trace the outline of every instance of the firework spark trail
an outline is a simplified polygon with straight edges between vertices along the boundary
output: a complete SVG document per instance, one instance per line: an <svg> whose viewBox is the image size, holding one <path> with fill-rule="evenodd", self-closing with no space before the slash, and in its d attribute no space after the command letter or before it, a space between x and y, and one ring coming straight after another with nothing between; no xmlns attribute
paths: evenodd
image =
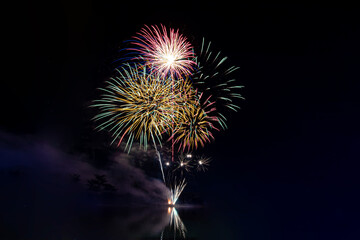
<svg viewBox="0 0 360 240"><path fill-rule="evenodd" d="M237 84L235 79L230 75L240 67L230 66L227 63L228 57L223 57L220 51L214 53L211 49L211 42L206 42L203 37L202 43L195 60L197 64L197 68L193 75L194 85L198 90L208 96L212 95L216 101L216 106L219 117L219 123L223 129L227 129L226 122L227 120L223 112L228 110L232 111L236 111L241 108L236 103L238 99L245 99L236 91L244 87Z"/></svg>
<svg viewBox="0 0 360 240"><path fill-rule="evenodd" d="M163 180L166 185L166 182L163 168L162 163L162 161L160 153L158 150L154 139L153 140L154 145L158 158L158 159L160 166L161 171Z"/></svg>
<svg viewBox="0 0 360 240"><path fill-rule="evenodd" d="M179 197L186 186L187 184L185 180L186 179L182 179L179 183L176 183L176 178L175 180L175 184L172 186L170 186L170 195L169 204L174 205L175 205Z"/></svg>
<svg viewBox="0 0 360 240"><path fill-rule="evenodd" d="M155 71L161 75L162 77L171 76L171 78L189 76L193 71L196 64L192 59L194 58L194 53L191 45L183 35L179 34L179 30L169 29L169 34L165 26L161 25L161 29L157 26L154 25L149 27L145 25L145 27L141 29L137 36L134 37L133 44L138 47L128 49L140 54L146 65L151 65Z"/></svg>

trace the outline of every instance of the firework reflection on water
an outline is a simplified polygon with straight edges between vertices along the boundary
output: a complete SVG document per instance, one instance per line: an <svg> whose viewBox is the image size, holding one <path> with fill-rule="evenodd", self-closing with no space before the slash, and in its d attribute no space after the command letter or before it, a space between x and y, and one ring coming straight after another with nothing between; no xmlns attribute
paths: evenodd
<svg viewBox="0 0 360 240"><path fill-rule="evenodd" d="M185 234L187 230L177 211L175 207L169 207L168 209L168 213L170 213L170 227L173 227L174 231L175 236L177 232L179 232L181 237L185 238Z"/></svg>

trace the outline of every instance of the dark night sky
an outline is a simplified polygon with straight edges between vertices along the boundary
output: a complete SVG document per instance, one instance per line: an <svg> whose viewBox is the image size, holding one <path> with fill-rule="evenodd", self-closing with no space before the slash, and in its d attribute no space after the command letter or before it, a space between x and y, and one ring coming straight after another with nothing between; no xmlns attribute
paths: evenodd
<svg viewBox="0 0 360 240"><path fill-rule="evenodd" d="M112 73L114 67L113 60L120 56L118 51L123 41L128 39L145 24L163 24L179 29L191 39L198 39L204 36L228 56L233 64L241 67L237 79L245 87L242 92L246 99L241 103L242 111L233 114L229 124L229 130L217 135L215 142L207 146L205 150L213 159L210 171L200 177L193 187L205 197L215 196L213 202L235 204L245 195L253 208L265 204L270 212L279 210L281 216L288 217L286 211L294 204L302 204L296 211L300 216L305 209L310 209L318 213L319 222L327 218L344 219L344 227L355 223L355 211L359 210L355 203L359 202L360 132L360 103L359 52L360 32L358 22L358 9L352 6L285 4L237 4L220 1L205 4L180 2L165 5L153 2L142 5L135 1L90 2L86 1L50 1L45 3L29 3L16 11L22 19L11 32L14 37L11 46L16 54L11 78L3 79L3 112L0 129L12 133L21 135L28 134L43 135L70 148L78 148L87 141L96 142L93 138L104 138L104 133L91 133L92 124L89 120L92 113L86 106L99 94L96 90Z"/></svg>

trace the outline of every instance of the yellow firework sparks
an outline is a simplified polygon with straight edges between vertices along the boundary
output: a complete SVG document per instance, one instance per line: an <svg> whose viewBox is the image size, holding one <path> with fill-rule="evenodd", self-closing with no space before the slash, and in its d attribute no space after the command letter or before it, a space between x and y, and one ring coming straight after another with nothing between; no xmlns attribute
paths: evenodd
<svg viewBox="0 0 360 240"><path fill-rule="evenodd" d="M175 139L174 143L179 145L179 150L185 151L185 149L189 150L196 149L199 145L204 146L206 142L210 142L214 137L211 132L213 129L218 130L213 123L219 121L217 117L211 115L216 109L211 106L215 103L209 101L210 97L203 103L201 104L201 94L198 100L193 103L192 107L182 108L180 112L181 119L175 128L172 135L170 139Z"/></svg>
<svg viewBox="0 0 360 240"><path fill-rule="evenodd" d="M134 139L140 141L140 145L146 148L149 141L161 143L162 135L170 130L179 119L181 119L180 113L186 108L193 106L191 99L194 94L190 84L187 79L176 82L161 78L157 75L149 74L146 67L142 67L126 65L118 71L119 75L107 82L108 87L101 89L104 93L101 99L94 101L93 107L99 108L100 113L95 116L94 120L101 123L96 127L101 130L106 129L112 133L114 140L119 139L118 145L122 142L124 138L127 138L126 148L130 151Z"/></svg>

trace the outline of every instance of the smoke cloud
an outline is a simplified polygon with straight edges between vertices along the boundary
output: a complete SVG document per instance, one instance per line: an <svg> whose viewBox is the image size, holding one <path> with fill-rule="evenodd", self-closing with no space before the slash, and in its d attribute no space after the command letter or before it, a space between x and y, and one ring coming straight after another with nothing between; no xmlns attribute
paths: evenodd
<svg viewBox="0 0 360 240"><path fill-rule="evenodd" d="M114 199L113 204L158 204L162 202L166 203L168 195L168 190L161 180L152 178L146 175L142 169L136 167L132 164L136 158L145 156L140 154L130 155L120 152L110 156L107 160L112 163L105 168L98 169L91 165L87 155L83 154L71 154L63 150L58 146L30 136L21 137L0 132L0 176L2 189L6 189L10 193L18 194L20 196L24 193L23 202L27 201L25 196L31 195L34 196L39 193L47 198L51 198L51 195L61 195L62 200L69 198L74 200L78 197L82 198L87 194L93 193L93 199L95 199L100 203L109 204L109 199ZM20 187L21 191L17 191Z"/></svg>
<svg viewBox="0 0 360 240"><path fill-rule="evenodd" d="M31 236L36 237L30 239L53 239L51 234L56 234L56 240L61 236L70 239L78 239L81 235L87 239L93 239L95 235L99 239L111 239L115 236L128 236L132 240L134 236L127 234L129 226L138 230L132 232L140 235L144 232L157 234L168 222L167 207L160 206L167 203L168 190L161 180L149 177L142 169L134 166L136 162L143 163L146 156L145 152L135 151L132 156L122 152L111 155L106 160L111 163L101 168L95 167L90 163L88 155L79 153L70 153L59 146L33 136L17 136L0 132L0 209L2 213L0 219L0 238L22 239ZM102 238L108 234L109 238Z"/></svg>

